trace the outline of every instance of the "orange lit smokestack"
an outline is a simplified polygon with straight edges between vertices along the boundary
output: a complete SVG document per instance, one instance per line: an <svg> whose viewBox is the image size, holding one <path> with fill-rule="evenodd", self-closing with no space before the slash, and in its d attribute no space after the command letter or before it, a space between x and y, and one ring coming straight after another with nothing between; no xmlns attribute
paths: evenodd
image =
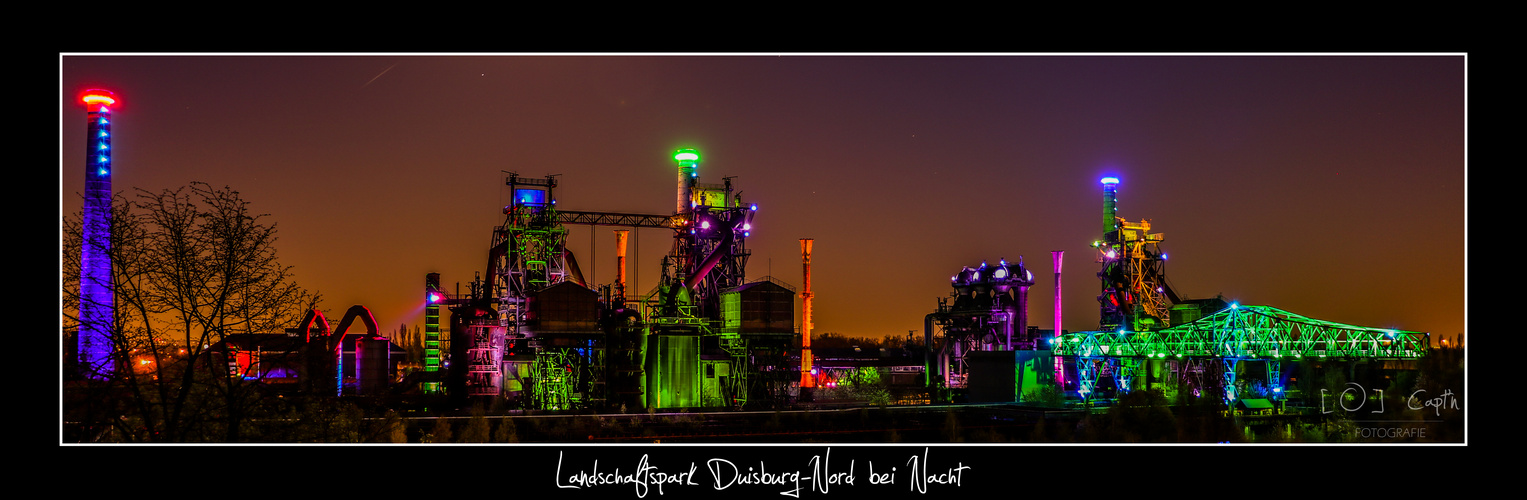
<svg viewBox="0 0 1527 500"><path fill-rule="evenodd" d="M811 256L813 239L807 238L800 239L804 274L804 289L801 295L802 299L802 343L801 360L802 364L800 388L813 388L815 384L812 374L811 334L812 324L811 306L813 294L811 290Z"/></svg>
<svg viewBox="0 0 1527 500"><path fill-rule="evenodd" d="M625 300L626 280L627 279L626 268L627 238L629 230L619 229L621 230L613 230L616 236L617 256L617 277L615 286L618 299L623 305Z"/></svg>

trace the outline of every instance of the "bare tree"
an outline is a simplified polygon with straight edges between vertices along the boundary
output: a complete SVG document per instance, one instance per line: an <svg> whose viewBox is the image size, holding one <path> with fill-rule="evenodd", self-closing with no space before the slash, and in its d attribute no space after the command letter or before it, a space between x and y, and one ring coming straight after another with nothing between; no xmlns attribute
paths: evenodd
<svg viewBox="0 0 1527 500"><path fill-rule="evenodd" d="M161 442L202 441L241 441L252 412L258 403L257 385L244 379L258 377L258 373L237 373L211 349L230 335L242 333L276 333L298 322L305 311L316 306L319 296L300 287L294 280L291 267L281 265L276 257L276 226L262 221L267 215L253 213L237 191L194 182L186 187L158 192L139 190L135 200L115 199L110 249L104 249L111 257L115 316L111 331L116 369L106 383L83 383L94 390L93 403L75 405L81 418L101 414L100 405L117 414L109 420L112 440ZM77 213L64 221L64 329L78 328L80 217Z"/></svg>

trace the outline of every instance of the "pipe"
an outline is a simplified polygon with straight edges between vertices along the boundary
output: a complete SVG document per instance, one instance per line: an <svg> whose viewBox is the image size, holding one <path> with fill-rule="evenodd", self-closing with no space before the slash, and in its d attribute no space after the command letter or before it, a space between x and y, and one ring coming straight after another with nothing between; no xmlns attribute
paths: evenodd
<svg viewBox="0 0 1527 500"><path fill-rule="evenodd" d="M580 268L577 263L576 259L571 251L564 248L563 255L565 265L563 279L577 284L586 288L590 288L585 280Z"/></svg>
<svg viewBox="0 0 1527 500"><path fill-rule="evenodd" d="M367 338L379 336L380 331L372 314L367 308L361 305L354 305L348 310L336 329L326 342L329 350L333 353L334 359L340 360L336 367L340 370L336 375L336 395L343 395L344 375L345 371L343 364L344 359L342 341L350 325L356 318L360 318L367 328ZM356 376L359 377L359 372L355 371ZM353 357L351 362L356 363ZM360 354L359 348L356 355Z"/></svg>
<svg viewBox="0 0 1527 500"><path fill-rule="evenodd" d="M375 320L371 312L365 307L361 305L353 305L347 312L334 332L335 337L341 336L347 332L348 328L355 318L360 318L367 328L367 333L374 336L379 334L379 329Z"/></svg>
<svg viewBox="0 0 1527 500"><path fill-rule="evenodd" d="M329 332L329 326L327 320L320 311L313 309L308 312L302 321L298 330L303 336L305 341L312 341L310 330L315 320L317 321L326 336Z"/></svg>
<svg viewBox="0 0 1527 500"><path fill-rule="evenodd" d="M933 326L934 318L939 313L930 313L925 315L924 324L924 341L925 359L924 380L925 386L931 386L936 370L934 363L933 340Z"/></svg>
<svg viewBox="0 0 1527 500"><path fill-rule="evenodd" d="M497 296L493 290L496 280L499 258L505 255L508 250L509 239L505 238L502 242L491 248L489 252L487 274L484 275L483 292L482 299L490 299Z"/></svg>
<svg viewBox="0 0 1527 500"><path fill-rule="evenodd" d="M1017 323L1016 328L1021 338L1028 339L1027 332L1027 312L1028 294L1029 286L1020 284L1017 303ZM1010 341L1008 350L1012 350Z"/></svg>
<svg viewBox="0 0 1527 500"><path fill-rule="evenodd" d="M722 257L731 255L731 248L735 239L735 234L747 217L739 217L728 227L720 227L716 229L723 232L723 238L719 245L703 260L693 276L689 278L688 285L692 290L697 288L707 275L720 261Z"/></svg>

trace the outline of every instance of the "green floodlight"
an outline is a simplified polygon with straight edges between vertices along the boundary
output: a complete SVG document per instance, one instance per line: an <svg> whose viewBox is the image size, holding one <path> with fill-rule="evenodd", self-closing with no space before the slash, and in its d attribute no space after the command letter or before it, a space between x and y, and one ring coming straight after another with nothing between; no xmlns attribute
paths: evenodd
<svg viewBox="0 0 1527 500"><path fill-rule="evenodd" d="M700 156L697 150L690 148L683 149L680 149L675 152L673 158L682 165L691 165L700 161Z"/></svg>

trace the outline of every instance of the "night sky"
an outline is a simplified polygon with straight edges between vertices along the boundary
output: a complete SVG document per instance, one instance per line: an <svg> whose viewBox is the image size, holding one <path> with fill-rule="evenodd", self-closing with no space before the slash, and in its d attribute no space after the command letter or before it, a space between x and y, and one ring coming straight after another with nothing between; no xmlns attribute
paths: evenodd
<svg viewBox="0 0 1527 500"><path fill-rule="evenodd" d="M278 253L302 285L325 296L321 309L334 322L354 303L370 307L384 331L422 324L424 274L438 271L448 292L486 270L491 233L509 199L502 170L534 178L559 173L559 209L665 214L674 210L675 148L701 149L700 183L719 183L724 175L759 209L752 232L748 279L770 275L800 288L802 277L798 238L813 237L814 330L856 336L907 335L950 289L949 278L964 266L1022 257L1037 281L1030 293L1030 325L1052 325L1052 250L1064 250L1065 329L1097 329L1099 286L1091 243L1102 235L1101 176L1120 176L1119 215L1163 233L1169 282L1186 298L1223 297L1339 322L1451 336L1465 331L1465 59L1462 55L1374 56L1100 56L884 55L684 56L181 56L114 55L60 56L60 216L81 210L85 113L78 92L97 87L116 91L113 189L122 192L180 187L196 181L234 188L279 227ZM598 284L614 281L614 227L570 226L569 247ZM672 232L646 228L634 236L631 289L644 293L654 287Z"/></svg>

